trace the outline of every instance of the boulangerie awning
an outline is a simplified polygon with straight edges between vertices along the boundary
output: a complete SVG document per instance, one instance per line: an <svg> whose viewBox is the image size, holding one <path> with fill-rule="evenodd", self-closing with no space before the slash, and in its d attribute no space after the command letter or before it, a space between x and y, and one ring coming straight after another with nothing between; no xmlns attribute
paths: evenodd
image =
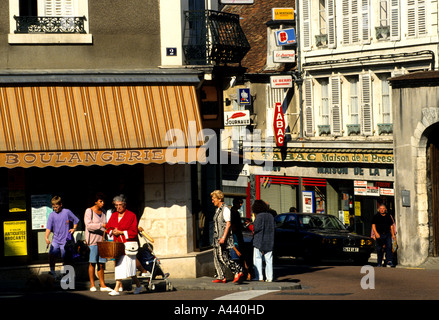
<svg viewBox="0 0 439 320"><path fill-rule="evenodd" d="M197 139L197 134L202 128L198 102L194 85L80 85L68 86L56 85L40 86L33 84L29 86L0 86L0 167L62 166L151 163L163 163L171 159L166 159L166 149L174 144L172 137L176 134L183 135L185 143L178 147L183 150L171 161L186 162L194 157L192 153L203 143ZM166 139L166 133L171 133L171 139Z"/></svg>

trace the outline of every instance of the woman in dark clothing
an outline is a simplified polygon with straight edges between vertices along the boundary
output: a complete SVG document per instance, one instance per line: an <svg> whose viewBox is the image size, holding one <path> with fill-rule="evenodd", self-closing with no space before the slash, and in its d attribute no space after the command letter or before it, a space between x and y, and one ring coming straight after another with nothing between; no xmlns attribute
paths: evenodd
<svg viewBox="0 0 439 320"><path fill-rule="evenodd" d="M272 253L274 245L274 236L275 224L273 215L269 213L269 209L266 203L261 200L255 200L252 210L255 215L255 219L253 223L253 242L254 250L253 259L255 275L254 281L255 280L263 281L263 274L262 261L265 260L265 271L266 281L269 282L273 281L273 260Z"/></svg>

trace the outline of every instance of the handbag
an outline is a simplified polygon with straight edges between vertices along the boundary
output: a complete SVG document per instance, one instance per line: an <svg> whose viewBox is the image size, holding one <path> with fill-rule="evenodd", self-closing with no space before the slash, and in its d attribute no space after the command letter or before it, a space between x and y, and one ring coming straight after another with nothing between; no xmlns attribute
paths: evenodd
<svg viewBox="0 0 439 320"><path fill-rule="evenodd" d="M139 247L137 242L133 241L130 241L125 243L125 254L129 256L135 256L137 254L138 250Z"/></svg>

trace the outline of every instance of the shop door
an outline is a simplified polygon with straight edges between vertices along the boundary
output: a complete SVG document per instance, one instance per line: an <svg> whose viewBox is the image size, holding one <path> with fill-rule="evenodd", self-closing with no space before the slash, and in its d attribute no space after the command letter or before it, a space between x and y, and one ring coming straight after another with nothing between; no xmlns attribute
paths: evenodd
<svg viewBox="0 0 439 320"><path fill-rule="evenodd" d="M439 256L439 140L436 135L430 143L429 147L430 163L431 194L431 208L432 212L431 217L432 217L433 235L433 256Z"/></svg>
<svg viewBox="0 0 439 320"><path fill-rule="evenodd" d="M271 209L276 210L277 214L284 213L288 212L291 207L298 207L296 199L296 189L294 186L286 184L269 184L261 188L260 199L264 201L269 203Z"/></svg>

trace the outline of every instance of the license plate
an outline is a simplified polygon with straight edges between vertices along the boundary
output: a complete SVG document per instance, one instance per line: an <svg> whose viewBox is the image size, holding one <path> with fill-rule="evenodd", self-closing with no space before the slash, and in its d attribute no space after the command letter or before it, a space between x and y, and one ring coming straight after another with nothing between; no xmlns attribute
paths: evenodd
<svg viewBox="0 0 439 320"><path fill-rule="evenodd" d="M343 247L343 251L346 252L359 252L359 248L357 247Z"/></svg>

